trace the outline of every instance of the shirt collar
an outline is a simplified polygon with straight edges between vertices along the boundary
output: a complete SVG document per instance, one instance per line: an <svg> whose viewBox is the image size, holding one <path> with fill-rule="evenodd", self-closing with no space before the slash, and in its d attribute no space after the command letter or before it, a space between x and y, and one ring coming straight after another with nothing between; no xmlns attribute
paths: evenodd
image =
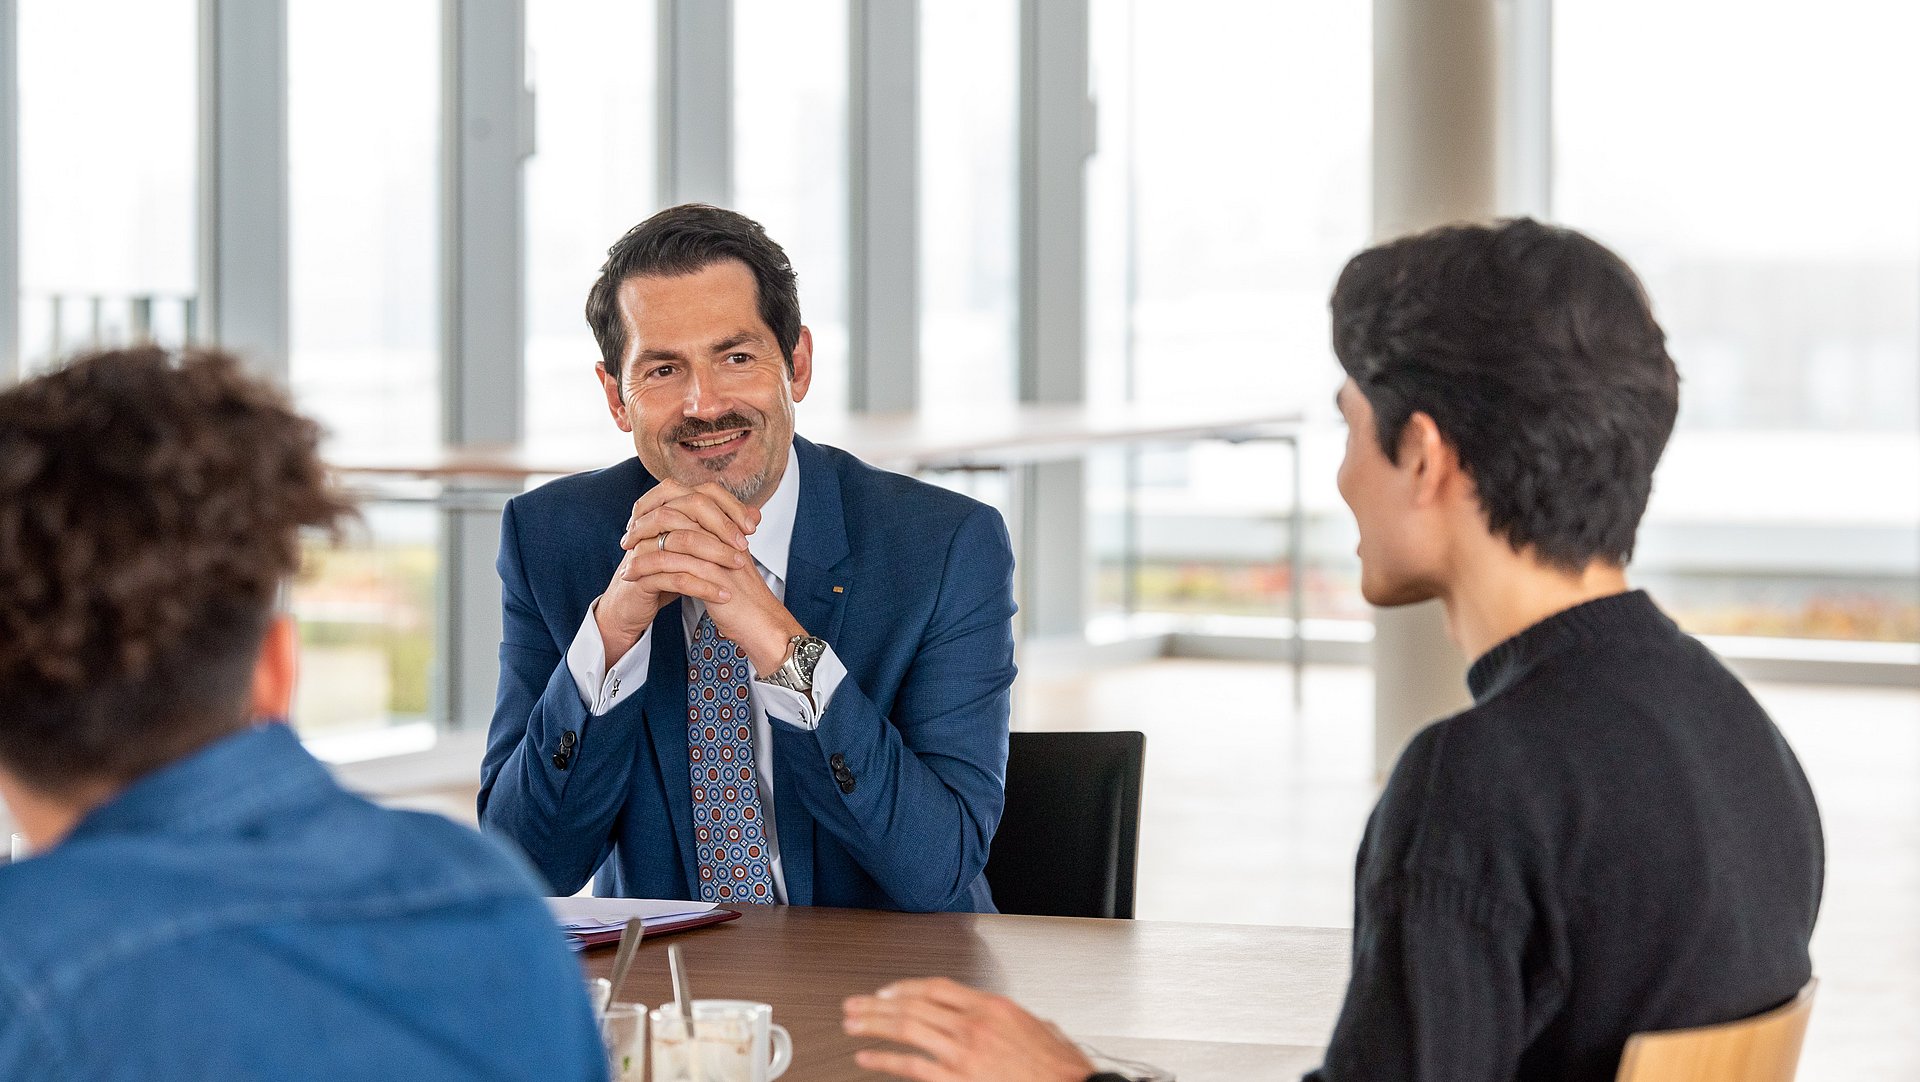
<svg viewBox="0 0 1920 1082"><path fill-rule="evenodd" d="M748 538L749 552L760 565L782 582L786 581L792 537L796 520L800 489L798 454L790 442L785 467L775 490L762 507L760 525Z"/></svg>

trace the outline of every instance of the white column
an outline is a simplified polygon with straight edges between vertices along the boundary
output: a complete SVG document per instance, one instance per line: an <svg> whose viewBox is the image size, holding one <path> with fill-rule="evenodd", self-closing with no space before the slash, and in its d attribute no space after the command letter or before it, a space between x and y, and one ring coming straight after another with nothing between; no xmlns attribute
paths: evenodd
<svg viewBox="0 0 1920 1082"><path fill-rule="evenodd" d="M850 405L855 412L905 412L916 408L919 366L918 225L918 4L909 0L850 0L849 146L849 327Z"/></svg>
<svg viewBox="0 0 1920 1082"><path fill-rule="evenodd" d="M1377 240L1450 222L1488 219L1496 213L1499 194L1500 65L1497 0L1374 0L1373 232ZM1374 648L1376 767L1384 776L1407 741L1423 725L1467 705L1463 658L1447 637L1440 605L1431 603L1407 608L1376 611Z"/></svg>
<svg viewBox="0 0 1920 1082"><path fill-rule="evenodd" d="M726 207L732 198L732 0L658 0L657 66L658 120L657 128L658 192L662 207L699 201Z"/></svg>
<svg viewBox="0 0 1920 1082"><path fill-rule="evenodd" d="M259 372L285 383L288 372L289 332L288 265L287 28L285 0L201 0L200 175L199 339L240 354Z"/></svg>
<svg viewBox="0 0 1920 1082"><path fill-rule="evenodd" d="M1501 0L1499 30L1502 54L1499 209L1501 215L1522 215L1544 218L1550 215L1552 172L1551 140L1553 91L1552 0Z"/></svg>
<svg viewBox="0 0 1920 1082"><path fill-rule="evenodd" d="M523 251L524 189L521 169L533 143L531 98L525 84L524 12L519 0L444 0L443 15L442 341L443 439L448 445L513 443L520 439L524 361ZM485 726L490 716L497 684L497 655L502 618L495 570L499 524L498 508L452 491L443 520L442 650L438 699L452 728Z"/></svg>
<svg viewBox="0 0 1920 1082"><path fill-rule="evenodd" d="M1021 6L1018 234L1018 290L1019 393L1022 402L1072 404L1085 399L1085 163L1093 148L1093 107L1088 95L1088 0L1024 0ZM1083 634L1090 564L1086 551L1084 468L1078 461L1023 468L1016 514L1023 631L1039 636Z"/></svg>

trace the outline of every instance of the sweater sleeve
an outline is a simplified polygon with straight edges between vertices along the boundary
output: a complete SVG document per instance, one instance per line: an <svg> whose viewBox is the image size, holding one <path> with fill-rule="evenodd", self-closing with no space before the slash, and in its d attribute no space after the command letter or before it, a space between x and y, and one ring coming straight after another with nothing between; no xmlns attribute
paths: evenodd
<svg viewBox="0 0 1920 1082"><path fill-rule="evenodd" d="M1429 872L1411 872L1375 882L1358 901L1351 979L1323 1066L1305 1077L1313 1082L1343 1082L1389 1078L1420 1082L1514 1078L1527 1038L1525 957L1531 920L1526 905L1491 896L1475 884Z"/></svg>

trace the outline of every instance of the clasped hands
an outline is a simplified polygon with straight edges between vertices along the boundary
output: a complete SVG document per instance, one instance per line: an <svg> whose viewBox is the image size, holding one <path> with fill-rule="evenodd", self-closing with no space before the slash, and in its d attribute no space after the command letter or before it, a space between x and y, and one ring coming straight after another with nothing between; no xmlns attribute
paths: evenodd
<svg viewBox="0 0 1920 1082"><path fill-rule="evenodd" d="M636 502L620 543L625 554L594 609L609 668L641 638L662 608L681 596L704 602L720 634L734 642L761 676L772 672L784 662L790 637L806 633L761 577L749 552L747 537L759 527L760 511L741 502L717 482L691 488L663 479Z"/></svg>

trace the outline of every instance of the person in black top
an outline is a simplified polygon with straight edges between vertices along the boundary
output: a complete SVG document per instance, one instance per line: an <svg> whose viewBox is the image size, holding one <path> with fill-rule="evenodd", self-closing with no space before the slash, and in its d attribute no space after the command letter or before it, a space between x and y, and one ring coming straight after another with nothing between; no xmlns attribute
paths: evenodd
<svg viewBox="0 0 1920 1082"><path fill-rule="evenodd" d="M1653 474L1676 417L1678 377L1639 280L1617 256L1582 234L1525 220L1435 229L1362 252L1343 271L1332 300L1335 351L1348 377L1336 397L1350 432L1338 484L1359 525L1363 596L1379 607L1441 599L1452 636L1474 662L1468 675L1474 706L1419 733L1402 754L1371 817L1357 858L1353 973L1318 1080L1611 1080L1630 1034L1732 1021L1788 1001L1812 976L1808 945L1821 897L1824 855L1818 811L1803 771L1775 726L1736 678L1624 578ZM865 1050L862 1065L915 1080L1083 1080L1094 1070L1068 1041L1002 998L940 980L907 982L845 1004L848 1031L912 1044L928 1054Z"/></svg>

